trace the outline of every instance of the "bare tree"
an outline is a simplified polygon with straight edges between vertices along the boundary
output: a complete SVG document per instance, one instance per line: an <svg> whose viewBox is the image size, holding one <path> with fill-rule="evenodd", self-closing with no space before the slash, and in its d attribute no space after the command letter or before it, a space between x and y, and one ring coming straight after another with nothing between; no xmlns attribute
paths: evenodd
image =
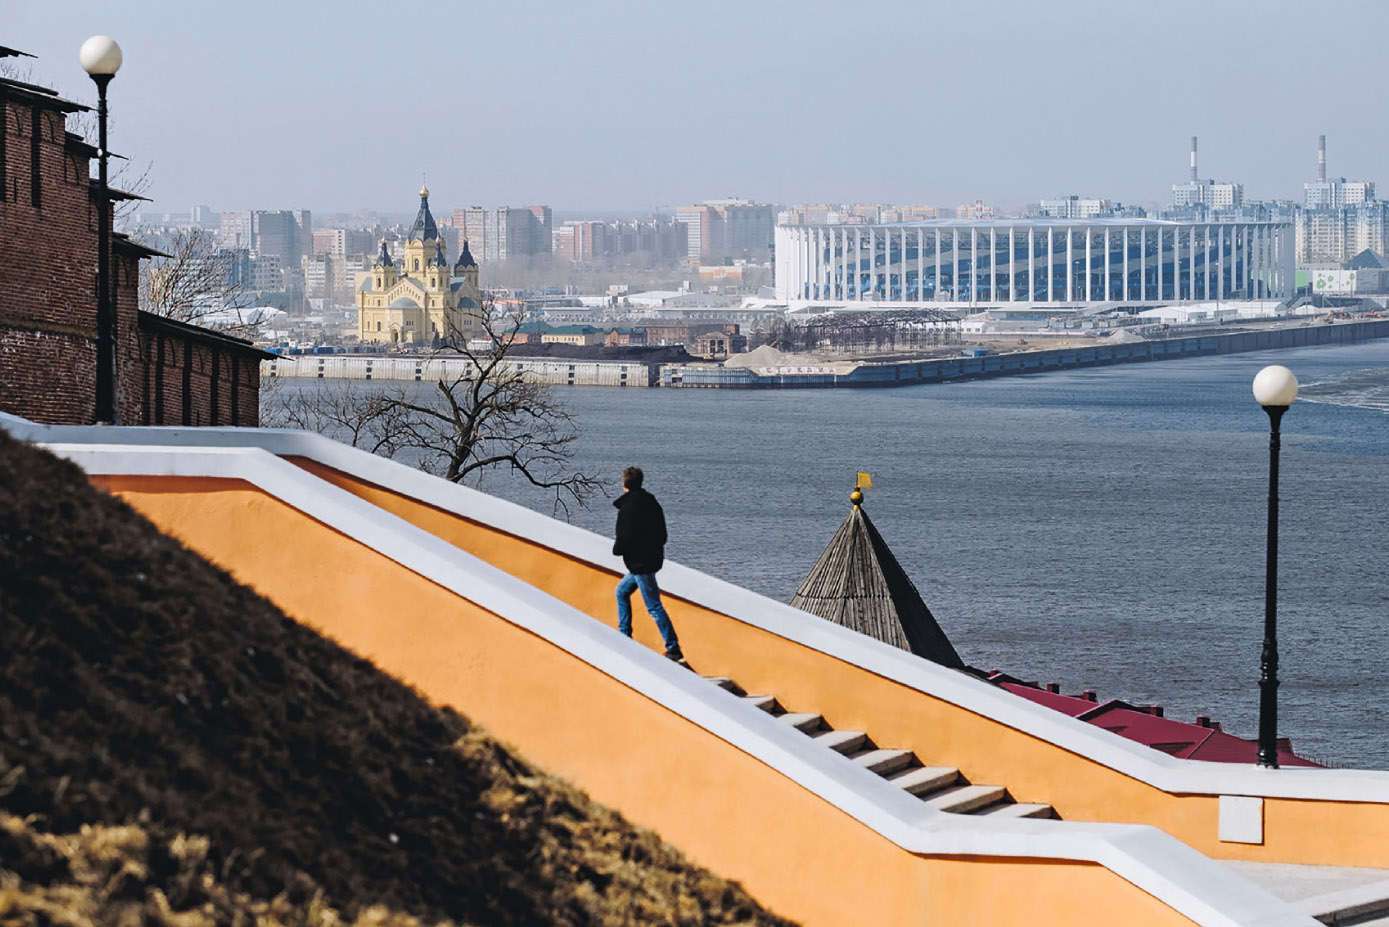
<svg viewBox="0 0 1389 927"><path fill-rule="evenodd" d="M540 488L554 491L554 510L568 514L570 502L583 506L603 486L595 476L573 469L574 442L580 437L575 421L550 387L521 371L507 356L522 327L521 314L500 310L491 297L469 313L482 332L471 341L453 330L430 355L438 375L427 394L401 384L383 385L325 380L291 395L278 395L262 415L268 423L322 432L383 456L413 460L420 468L454 482L475 484L490 470L505 469Z"/></svg>
<svg viewBox="0 0 1389 927"><path fill-rule="evenodd" d="M166 257L156 258L142 264L139 292L140 307L146 311L168 318L236 334L247 334L254 328L256 321L243 315L251 296L236 271L234 253L220 248L215 232L198 227L176 231Z"/></svg>

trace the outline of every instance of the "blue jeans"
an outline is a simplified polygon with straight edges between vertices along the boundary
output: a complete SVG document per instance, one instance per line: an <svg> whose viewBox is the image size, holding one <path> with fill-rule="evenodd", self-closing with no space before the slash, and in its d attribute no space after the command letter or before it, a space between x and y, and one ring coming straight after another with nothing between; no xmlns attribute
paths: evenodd
<svg viewBox="0 0 1389 927"><path fill-rule="evenodd" d="M655 574L629 574L623 577L616 588L619 631L626 636L632 637L632 621L631 598L634 591L640 590L646 607L662 636L667 652L678 651L679 641L672 624L661 602L660 593Z"/></svg>

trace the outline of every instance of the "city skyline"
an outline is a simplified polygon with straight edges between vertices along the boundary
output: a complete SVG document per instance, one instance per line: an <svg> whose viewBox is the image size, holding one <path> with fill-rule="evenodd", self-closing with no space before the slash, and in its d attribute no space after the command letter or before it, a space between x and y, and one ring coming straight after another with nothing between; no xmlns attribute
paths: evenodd
<svg viewBox="0 0 1389 927"><path fill-rule="evenodd" d="M12 60L36 82L89 105L96 96L75 55L86 36L104 32L122 44L126 62L111 87L112 150L150 169L153 209L175 213L202 202L219 211L289 205L317 211L403 211L424 171L439 204L551 203L557 212L663 210L729 195L778 204L876 202L951 206L982 200L1008 210L1044 198L1077 194L1145 205L1167 203L1172 184L1185 180L1190 135L1201 137L1201 177L1244 184L1247 199L1301 199L1302 184L1315 178L1317 135L1327 135L1329 175L1376 181L1389 133L1367 108L1387 9L1368 0L1340 0L1316 6L1282 0L1206 5L1180 0L1138 10L1076 0L1047 6L1010 2L967 8L891 2L860 9L832 1L738 6L721 0L676 10L603 0L578 9L547 3L476 8L441 2L436 16L381 26L378 6L348 1L325 10L305 4L196 8L159 1L133 8L73 0L9 11L2 42L38 57ZM1293 44L1313 32L1334 35L1334 42Z"/></svg>

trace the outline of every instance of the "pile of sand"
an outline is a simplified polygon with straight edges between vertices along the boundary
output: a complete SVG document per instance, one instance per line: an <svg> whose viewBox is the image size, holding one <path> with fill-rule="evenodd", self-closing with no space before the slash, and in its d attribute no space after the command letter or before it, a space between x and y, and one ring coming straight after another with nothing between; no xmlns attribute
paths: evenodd
<svg viewBox="0 0 1389 927"><path fill-rule="evenodd" d="M408 688L308 629L160 533L116 499L95 491L78 469L0 433L0 724L0 924L332 925L336 919L384 925L447 921L496 925L781 924L734 885L689 864L653 834L633 827L577 790L536 770L455 713L433 707Z"/></svg>

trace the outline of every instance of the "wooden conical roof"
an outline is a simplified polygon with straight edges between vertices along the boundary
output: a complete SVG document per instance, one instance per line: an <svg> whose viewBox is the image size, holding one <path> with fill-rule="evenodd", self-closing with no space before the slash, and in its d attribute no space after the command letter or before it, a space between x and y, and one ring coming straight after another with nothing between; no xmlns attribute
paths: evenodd
<svg viewBox="0 0 1389 927"><path fill-rule="evenodd" d="M964 664L888 546L860 505L856 503L790 601L791 605L946 666L964 669Z"/></svg>

